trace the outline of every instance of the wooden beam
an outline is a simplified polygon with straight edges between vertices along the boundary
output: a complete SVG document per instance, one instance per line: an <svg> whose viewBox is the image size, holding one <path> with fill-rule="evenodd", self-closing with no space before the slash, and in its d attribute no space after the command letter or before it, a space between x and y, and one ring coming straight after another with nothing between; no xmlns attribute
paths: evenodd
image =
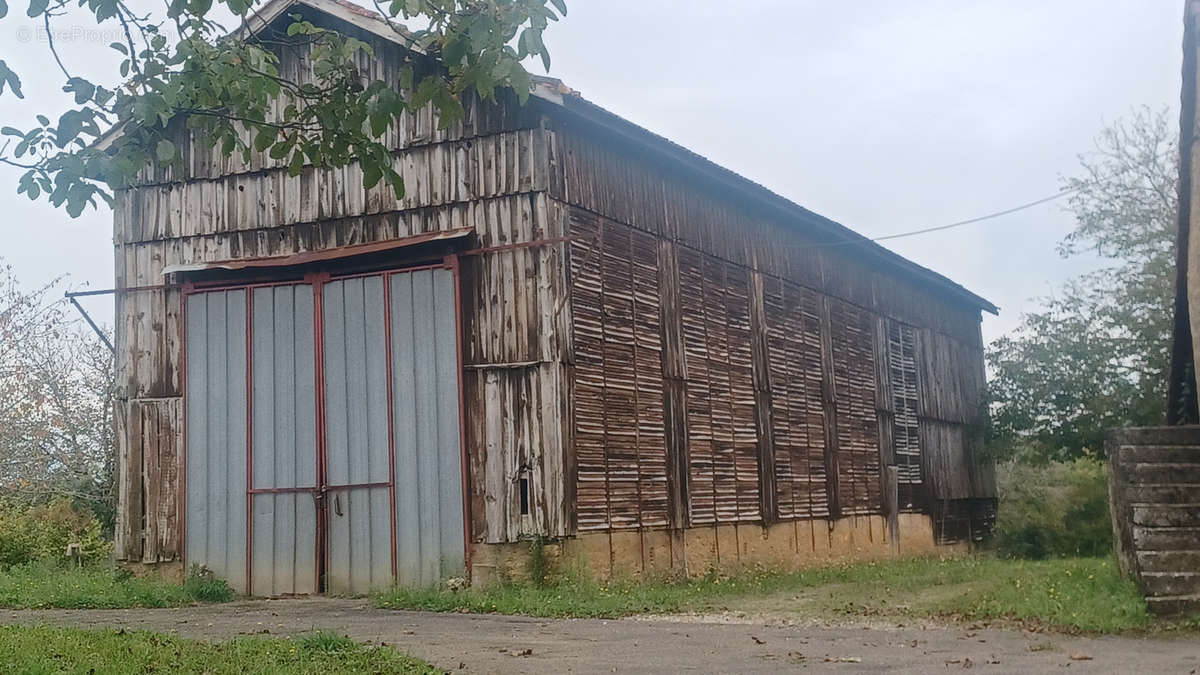
<svg viewBox="0 0 1200 675"><path fill-rule="evenodd" d="M760 508L762 520L766 526L776 521L778 513L778 504L775 465L775 447L773 431L769 344L764 305L764 284L762 274L756 270L752 275L750 306L750 331L753 379L755 394L755 418L757 430Z"/></svg>
<svg viewBox="0 0 1200 675"><path fill-rule="evenodd" d="M681 529L689 526L688 491L689 471L686 388L686 361L682 329L682 318L680 306L680 285L678 263L674 242L667 239L658 239L658 266L660 301L661 358L663 377L663 402L668 484L668 517L673 528Z"/></svg>
<svg viewBox="0 0 1200 675"><path fill-rule="evenodd" d="M838 518L842 514L839 481L839 453L837 397L834 374L832 339L831 301L828 296L822 296L820 309L821 314L820 338L821 342L822 384L822 399L824 410L825 453L824 455L829 512L831 520Z"/></svg>

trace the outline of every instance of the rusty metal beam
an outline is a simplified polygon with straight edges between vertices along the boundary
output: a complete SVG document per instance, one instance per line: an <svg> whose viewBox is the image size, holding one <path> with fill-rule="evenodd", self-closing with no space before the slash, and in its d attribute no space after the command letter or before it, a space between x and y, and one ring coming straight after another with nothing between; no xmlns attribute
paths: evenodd
<svg viewBox="0 0 1200 675"><path fill-rule="evenodd" d="M114 355L116 352L115 348L111 341L103 331L94 321L72 293L68 292L65 296L79 312L92 329ZM97 293L85 293L83 294L99 294Z"/></svg>

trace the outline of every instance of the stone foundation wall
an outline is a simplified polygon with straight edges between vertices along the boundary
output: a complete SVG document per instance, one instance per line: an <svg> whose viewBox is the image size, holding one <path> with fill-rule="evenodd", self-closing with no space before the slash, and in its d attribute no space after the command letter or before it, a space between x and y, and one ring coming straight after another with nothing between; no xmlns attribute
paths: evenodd
<svg viewBox="0 0 1200 675"><path fill-rule="evenodd" d="M597 579L685 576L698 577L712 572L733 573L749 569L793 570L834 563L939 554L965 554L968 544L935 545L932 519L924 514L899 514L897 541L889 541L884 516L848 517L832 521L822 519L779 523L766 527L756 524L734 524L698 527L681 530L652 530L600 532L544 543L544 553L555 570L573 569ZM527 578L531 555L529 542L506 544L475 544L472 548L472 583L477 585Z"/></svg>

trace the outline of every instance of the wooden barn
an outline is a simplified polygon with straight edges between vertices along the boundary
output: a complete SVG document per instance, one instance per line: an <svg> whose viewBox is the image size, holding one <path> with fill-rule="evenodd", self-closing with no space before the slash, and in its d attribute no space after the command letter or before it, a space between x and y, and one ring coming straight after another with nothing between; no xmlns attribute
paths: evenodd
<svg viewBox="0 0 1200 675"><path fill-rule="evenodd" d="M964 544L989 532L996 507L993 468L981 450L984 374L980 322L988 300L582 98L559 81L539 78L529 103L470 104L465 118L442 130L430 108L409 114L387 136L408 191L399 201L384 184L364 191L360 168L306 168L296 177L267 156L227 157L180 132L184 168L148 167L137 184L117 193L114 230L117 298L119 485L118 558L177 574L194 564L205 565L240 592L266 596L363 590L465 577L476 582L518 572L533 539L564 563L582 564L599 576L668 572L698 574L750 564L791 567L837 558L896 555ZM275 0L263 7L257 31L278 33L282 71L305 78L305 48L281 36L293 13L371 43L376 56L360 65L373 78L393 78L403 48L390 28L371 13L337 0Z"/></svg>

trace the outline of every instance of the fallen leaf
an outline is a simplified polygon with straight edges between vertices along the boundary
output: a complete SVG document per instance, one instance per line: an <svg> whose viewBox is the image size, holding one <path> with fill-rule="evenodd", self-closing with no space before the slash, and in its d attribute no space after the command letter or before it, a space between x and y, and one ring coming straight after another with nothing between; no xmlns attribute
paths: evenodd
<svg viewBox="0 0 1200 675"><path fill-rule="evenodd" d="M1071 653L1070 658L1071 660L1080 661L1092 660L1091 656L1081 652Z"/></svg>
<svg viewBox="0 0 1200 675"><path fill-rule="evenodd" d="M765 641L764 641L759 638L755 636L750 636L751 638L755 643L760 645L765 644Z"/></svg>
<svg viewBox="0 0 1200 675"><path fill-rule="evenodd" d="M832 663L861 663L861 657L832 657L826 656L823 662Z"/></svg>

